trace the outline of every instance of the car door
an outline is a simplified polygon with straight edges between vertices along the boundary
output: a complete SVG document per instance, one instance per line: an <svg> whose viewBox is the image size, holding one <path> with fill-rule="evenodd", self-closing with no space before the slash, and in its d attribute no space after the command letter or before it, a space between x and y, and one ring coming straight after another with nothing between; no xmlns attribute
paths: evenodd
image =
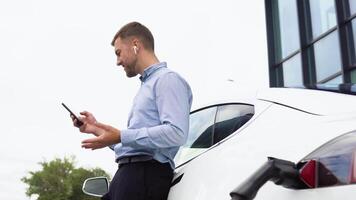
<svg viewBox="0 0 356 200"><path fill-rule="evenodd" d="M218 145L228 138L233 133L234 133L244 126L254 115L254 107L252 104L240 103L223 103L225 104L220 104L202 108L191 113L190 118L190 129L187 143L181 147L175 158L176 168L174 180L172 184L172 188L168 199L183 199L179 196L179 192L175 191L175 185L181 184L181 180L185 184L190 184L187 180L191 178L189 175L192 171L185 175L185 168L195 162L200 163L197 159L201 154L209 154L209 150L214 146Z"/></svg>
<svg viewBox="0 0 356 200"><path fill-rule="evenodd" d="M262 100L254 104L254 116L246 123L231 135L210 147L189 161L177 167L172 187L169 196L168 200L179 200L188 199L192 200L211 199L231 199L229 193L235 188L242 183L261 166L266 162L268 156L271 156L296 162L307 155L319 146L343 133L344 130L356 129L355 117L345 118L343 115L338 118L333 118L312 113L281 104L269 103ZM351 199L354 195L354 191L355 185L350 184L346 185L315 188L296 189L285 188L268 181L259 191L255 199L276 199L280 200L289 199L323 199L327 200L346 199Z"/></svg>

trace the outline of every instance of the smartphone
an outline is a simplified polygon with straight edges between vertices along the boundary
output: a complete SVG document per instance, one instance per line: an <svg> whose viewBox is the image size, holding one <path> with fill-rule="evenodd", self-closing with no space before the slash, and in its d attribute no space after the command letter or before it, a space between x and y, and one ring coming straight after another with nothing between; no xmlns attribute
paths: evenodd
<svg viewBox="0 0 356 200"><path fill-rule="evenodd" d="M69 110L69 112L71 115L72 116L77 120L77 124L79 127L83 125L84 123L70 110L63 102L62 105L68 112Z"/></svg>

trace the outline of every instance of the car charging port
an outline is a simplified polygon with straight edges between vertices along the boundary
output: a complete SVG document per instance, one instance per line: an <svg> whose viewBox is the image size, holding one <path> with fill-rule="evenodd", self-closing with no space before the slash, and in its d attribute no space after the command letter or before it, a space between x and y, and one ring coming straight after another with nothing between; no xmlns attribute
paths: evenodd
<svg viewBox="0 0 356 200"><path fill-rule="evenodd" d="M251 176L236 188L230 193L232 200L250 200L254 199L257 193L262 186L268 181L272 181L276 184L288 188L295 189L299 189L306 188L306 185L300 180L299 175L299 171L294 163L286 160L283 160L271 157L268 157L268 161L261 167Z"/></svg>

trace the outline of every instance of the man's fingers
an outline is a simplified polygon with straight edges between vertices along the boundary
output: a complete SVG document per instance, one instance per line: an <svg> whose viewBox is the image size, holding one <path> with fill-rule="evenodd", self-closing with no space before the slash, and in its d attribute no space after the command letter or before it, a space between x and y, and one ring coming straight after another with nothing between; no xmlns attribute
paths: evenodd
<svg viewBox="0 0 356 200"><path fill-rule="evenodd" d="M84 116L83 119L83 121L85 117L85 122L89 123L94 124L97 122L95 118L92 113L91 113L87 111L83 111L79 113L83 116ZM80 120L82 120L81 118Z"/></svg>
<svg viewBox="0 0 356 200"><path fill-rule="evenodd" d="M100 141L101 140L97 137L93 137L95 138L90 138L82 141L82 144L91 143L99 143Z"/></svg>
<svg viewBox="0 0 356 200"><path fill-rule="evenodd" d="M99 143L85 143L87 144L82 144L82 147L86 149L90 149L94 150L98 149L103 148L103 147L104 146Z"/></svg>
<svg viewBox="0 0 356 200"><path fill-rule="evenodd" d="M105 147L105 145L100 142L97 137L96 138L92 138L88 139L82 141L82 147L87 149L91 149L93 150Z"/></svg>
<svg viewBox="0 0 356 200"><path fill-rule="evenodd" d="M74 119L72 119L73 123L74 126L78 128L80 128L79 123L78 125L78 120Z"/></svg>
<svg viewBox="0 0 356 200"><path fill-rule="evenodd" d="M82 111L81 113L80 111L80 114L86 116L87 117L93 114L89 113L91 112L86 111Z"/></svg>

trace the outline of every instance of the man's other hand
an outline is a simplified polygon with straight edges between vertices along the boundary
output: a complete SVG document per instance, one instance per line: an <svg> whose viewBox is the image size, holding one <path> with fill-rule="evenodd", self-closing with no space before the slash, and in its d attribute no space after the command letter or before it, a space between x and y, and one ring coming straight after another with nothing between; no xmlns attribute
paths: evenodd
<svg viewBox="0 0 356 200"><path fill-rule="evenodd" d="M121 142L120 135L120 131L117 129L114 130L116 131L108 131L101 128L95 127L90 127L93 125L87 124L87 130L91 130L91 128L97 129L99 129L95 131L100 131L100 132L97 137L92 138L82 141L82 147L87 149L91 149L93 150L98 149L109 146L110 145L116 144Z"/></svg>

